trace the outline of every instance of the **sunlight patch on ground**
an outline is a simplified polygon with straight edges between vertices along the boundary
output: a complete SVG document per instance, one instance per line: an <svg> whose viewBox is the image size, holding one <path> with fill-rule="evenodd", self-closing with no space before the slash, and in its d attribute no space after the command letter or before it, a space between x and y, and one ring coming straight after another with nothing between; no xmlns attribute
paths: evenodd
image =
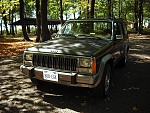
<svg viewBox="0 0 150 113"><path fill-rule="evenodd" d="M146 55L142 54L141 55L137 54L130 54L130 56L134 57L138 57L136 58L143 60L145 62L150 62L150 55Z"/></svg>
<svg viewBox="0 0 150 113"><path fill-rule="evenodd" d="M146 35L136 34L128 34L129 38L141 38L150 37L150 35Z"/></svg>
<svg viewBox="0 0 150 113"><path fill-rule="evenodd" d="M83 112L78 112L67 108L63 109L59 108L55 108L57 109L53 111L56 113L60 113L58 112L67 113L81 113Z"/></svg>

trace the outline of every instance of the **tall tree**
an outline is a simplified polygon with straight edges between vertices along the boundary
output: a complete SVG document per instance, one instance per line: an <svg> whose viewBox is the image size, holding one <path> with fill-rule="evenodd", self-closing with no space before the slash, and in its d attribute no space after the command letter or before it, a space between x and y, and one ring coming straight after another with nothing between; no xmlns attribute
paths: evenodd
<svg viewBox="0 0 150 113"><path fill-rule="evenodd" d="M121 16L121 0L119 0L119 9L118 7L119 11L118 10L119 13L119 19Z"/></svg>
<svg viewBox="0 0 150 113"><path fill-rule="evenodd" d="M143 19L142 21L143 9L143 0L140 0L139 3L139 12L138 16L139 20L138 18L139 22L138 21L139 24L138 29L138 33L141 34L142 32L142 27Z"/></svg>
<svg viewBox="0 0 150 113"><path fill-rule="evenodd" d="M2 25L2 21L1 19L1 24L0 25L1 31L0 35L3 35L3 29Z"/></svg>
<svg viewBox="0 0 150 113"><path fill-rule="evenodd" d="M10 10L9 16L11 16L10 21L10 23L13 23L14 17L14 10L13 8L11 12ZM15 35L14 29L14 25L10 25L10 34Z"/></svg>
<svg viewBox="0 0 150 113"><path fill-rule="evenodd" d="M36 42L39 42L40 41L41 29L41 15L40 4L40 0L36 0L36 20L37 28L36 32L37 36L36 38Z"/></svg>
<svg viewBox="0 0 150 113"><path fill-rule="evenodd" d="M87 5L87 18L90 18L90 14L89 5ZM88 4L89 4L89 0L88 0Z"/></svg>
<svg viewBox="0 0 150 113"><path fill-rule="evenodd" d="M134 26L137 32L138 28L138 0L135 0L134 8L134 12L135 16L134 14L135 18Z"/></svg>
<svg viewBox="0 0 150 113"><path fill-rule="evenodd" d="M94 12L95 0L92 0L91 3L91 10L90 14L91 18L94 18Z"/></svg>
<svg viewBox="0 0 150 113"><path fill-rule="evenodd" d="M111 12L112 12L113 9L110 7L112 7L112 3L111 0L107 0L107 5L108 3L107 7L108 5L108 18L111 18L112 16Z"/></svg>
<svg viewBox="0 0 150 113"><path fill-rule="evenodd" d="M63 23L63 11L62 0L60 0L60 14L61 26Z"/></svg>
<svg viewBox="0 0 150 113"><path fill-rule="evenodd" d="M42 32L42 37L41 41L43 42L48 40L51 39L49 30L48 29L47 16L47 4L48 0L42 0L41 3L41 18Z"/></svg>
<svg viewBox="0 0 150 113"><path fill-rule="evenodd" d="M24 1L23 0L19 0L20 6L20 19L22 27L22 31L24 36L24 40L29 41L31 41L28 36L26 31L26 27L24 21Z"/></svg>
<svg viewBox="0 0 150 113"><path fill-rule="evenodd" d="M6 11L4 10L3 9L2 16L3 16L2 19L3 19L6 30L7 35L9 35L9 33L7 23Z"/></svg>

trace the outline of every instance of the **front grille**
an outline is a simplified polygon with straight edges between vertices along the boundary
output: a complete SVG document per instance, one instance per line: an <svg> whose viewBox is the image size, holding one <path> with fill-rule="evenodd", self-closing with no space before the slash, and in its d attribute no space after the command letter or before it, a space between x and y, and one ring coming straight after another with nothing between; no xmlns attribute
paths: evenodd
<svg viewBox="0 0 150 113"><path fill-rule="evenodd" d="M60 69L65 70L76 71L77 65L77 58L71 58L60 56L56 56L40 55L35 54L34 53L32 62L34 66L49 67L47 68Z"/></svg>

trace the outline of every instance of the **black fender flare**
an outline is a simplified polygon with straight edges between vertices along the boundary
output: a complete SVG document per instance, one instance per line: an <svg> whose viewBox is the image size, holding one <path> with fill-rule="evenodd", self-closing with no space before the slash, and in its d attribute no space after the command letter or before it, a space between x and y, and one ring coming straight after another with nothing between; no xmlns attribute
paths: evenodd
<svg viewBox="0 0 150 113"><path fill-rule="evenodd" d="M109 55L104 56L101 60L98 72L97 74L98 78L95 84L94 83L94 87L95 87L100 83L104 72L105 66L111 59L112 61L112 54L107 54Z"/></svg>

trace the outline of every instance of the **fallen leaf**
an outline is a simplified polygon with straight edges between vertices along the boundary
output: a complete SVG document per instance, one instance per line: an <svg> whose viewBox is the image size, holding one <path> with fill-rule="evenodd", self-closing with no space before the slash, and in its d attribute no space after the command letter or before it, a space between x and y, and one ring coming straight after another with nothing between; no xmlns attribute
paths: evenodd
<svg viewBox="0 0 150 113"><path fill-rule="evenodd" d="M139 90L141 88L130 87L132 88L127 88L130 90Z"/></svg>
<svg viewBox="0 0 150 113"><path fill-rule="evenodd" d="M109 110L109 107L106 107L106 110Z"/></svg>
<svg viewBox="0 0 150 113"><path fill-rule="evenodd" d="M36 100L32 103L37 104L38 104L42 101L40 100Z"/></svg>
<svg viewBox="0 0 150 113"><path fill-rule="evenodd" d="M0 57L12 56L16 56L20 54L23 54L24 49L29 47L32 45L30 44L35 45L35 42L24 42L20 39L18 38L14 38L10 37L12 38L8 38L6 39L4 38L0 40L1 47L0 48L0 54L1 52Z"/></svg>
<svg viewBox="0 0 150 113"><path fill-rule="evenodd" d="M81 103L81 106L86 106L88 104L84 102L85 103Z"/></svg>
<svg viewBox="0 0 150 113"><path fill-rule="evenodd" d="M60 102L60 104L64 104L66 102Z"/></svg>
<svg viewBox="0 0 150 113"><path fill-rule="evenodd" d="M137 109L137 107L133 107L133 111L136 111Z"/></svg>
<svg viewBox="0 0 150 113"><path fill-rule="evenodd" d="M5 95L1 95L0 98L0 100L6 100L7 98L7 96Z"/></svg>
<svg viewBox="0 0 150 113"><path fill-rule="evenodd" d="M105 102L111 100L109 98L105 98L104 100Z"/></svg>
<svg viewBox="0 0 150 113"><path fill-rule="evenodd" d="M12 103L16 104L19 104L21 102L16 101Z"/></svg>

